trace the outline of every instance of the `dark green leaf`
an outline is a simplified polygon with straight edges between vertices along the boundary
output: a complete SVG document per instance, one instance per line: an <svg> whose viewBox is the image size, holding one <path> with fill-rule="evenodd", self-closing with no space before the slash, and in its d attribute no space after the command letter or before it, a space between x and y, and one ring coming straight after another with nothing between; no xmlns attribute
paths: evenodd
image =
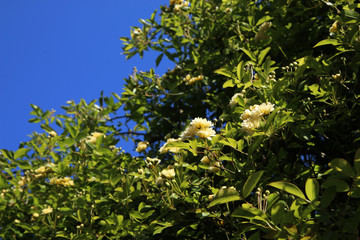
<svg viewBox="0 0 360 240"><path fill-rule="evenodd" d="M255 188L257 184L264 172L265 171L259 171L250 175L245 183L243 187L242 197L245 198L249 196L254 188Z"/></svg>

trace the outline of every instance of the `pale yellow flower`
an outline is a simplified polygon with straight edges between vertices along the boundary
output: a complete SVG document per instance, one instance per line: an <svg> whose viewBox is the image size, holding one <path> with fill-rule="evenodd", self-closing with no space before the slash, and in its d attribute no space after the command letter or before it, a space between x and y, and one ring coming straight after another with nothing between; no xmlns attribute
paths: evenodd
<svg viewBox="0 0 360 240"><path fill-rule="evenodd" d="M27 181L27 178L25 177L20 177L22 178L18 181L18 185L22 187L22 186L26 185Z"/></svg>
<svg viewBox="0 0 360 240"><path fill-rule="evenodd" d="M37 213L33 213L33 217L35 218L39 217L39 214Z"/></svg>
<svg viewBox="0 0 360 240"><path fill-rule="evenodd" d="M260 126L260 118L251 118L244 120L241 125L242 126L242 130L246 131L248 134L252 134L255 130L257 128Z"/></svg>
<svg viewBox="0 0 360 240"><path fill-rule="evenodd" d="M140 152L141 152L145 151L149 144L149 142L139 142L137 147L135 151Z"/></svg>
<svg viewBox="0 0 360 240"><path fill-rule="evenodd" d="M49 137L53 137L57 136L57 133L54 131L50 131L49 133Z"/></svg>
<svg viewBox="0 0 360 240"><path fill-rule="evenodd" d="M74 184L74 181L69 177L60 178L54 177L50 179L50 184L54 185L58 185L66 187L71 186L75 185Z"/></svg>
<svg viewBox="0 0 360 240"><path fill-rule="evenodd" d="M272 104L268 102L262 104L258 107L258 111L259 111L261 115L266 115L271 113L274 109L274 104Z"/></svg>
<svg viewBox="0 0 360 240"><path fill-rule="evenodd" d="M167 179L171 179L175 177L175 170L172 168L167 168L169 169L165 169L161 171L161 176L167 178Z"/></svg>
<svg viewBox="0 0 360 240"><path fill-rule="evenodd" d="M49 213L53 212L53 208L49 207L47 208L46 208L42 210L42 214L51 214Z"/></svg>
<svg viewBox="0 0 360 240"><path fill-rule="evenodd" d="M97 132L93 132L90 136L87 137L87 142L89 142L93 144L96 144L98 138L103 137L105 138L106 136L102 133Z"/></svg>
<svg viewBox="0 0 360 240"><path fill-rule="evenodd" d="M271 113L274 109L274 104L272 104L268 102L267 102L260 105L254 104L256 105L251 106L250 109L246 109L240 117L243 121L241 125L243 130L250 134L254 133L254 129L258 128L260 125L261 117L262 117Z"/></svg>
<svg viewBox="0 0 360 240"><path fill-rule="evenodd" d="M208 138L208 139L216 135L215 129L214 131L212 128L204 128L206 129L199 130L197 134L197 136L199 136L201 138Z"/></svg>
<svg viewBox="0 0 360 240"><path fill-rule="evenodd" d="M39 174L46 173L47 173L48 170L47 167L43 166L35 170L35 173Z"/></svg>
<svg viewBox="0 0 360 240"><path fill-rule="evenodd" d="M185 130L185 131L181 133L180 137L182 140L196 136L198 136L201 138L207 138L209 139L217 133L211 128L213 125L213 123L203 118L195 118Z"/></svg>
<svg viewBox="0 0 360 240"><path fill-rule="evenodd" d="M180 10L181 5L177 4L175 4L174 9L175 12L181 11Z"/></svg>

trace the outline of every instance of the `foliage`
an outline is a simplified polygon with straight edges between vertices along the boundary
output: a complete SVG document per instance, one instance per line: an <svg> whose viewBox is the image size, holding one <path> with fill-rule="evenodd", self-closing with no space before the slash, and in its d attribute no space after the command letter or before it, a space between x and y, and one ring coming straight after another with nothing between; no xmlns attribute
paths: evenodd
<svg viewBox="0 0 360 240"><path fill-rule="evenodd" d="M115 94L87 103L83 100L79 103L67 102L65 116L42 110L34 104L31 122L40 123L44 133L33 133L31 140L20 144L18 151L1 150L0 201L0 236L6 239L170 239L329 239L358 239L360 218L360 124L360 89L358 77L360 62L359 4L352 0L344 1L267 0L259 1L233 0L184 1L171 0L168 6L161 6L159 16L156 11L149 20L140 20L141 26L132 28L130 38L122 38L124 54L129 58L138 53L141 57L146 50L158 51L157 66L165 56L175 65L161 77L152 69L147 72L135 70L127 80L122 95ZM140 156L136 157L124 152L118 145L121 138L132 141ZM126 116L118 116L124 110Z"/></svg>

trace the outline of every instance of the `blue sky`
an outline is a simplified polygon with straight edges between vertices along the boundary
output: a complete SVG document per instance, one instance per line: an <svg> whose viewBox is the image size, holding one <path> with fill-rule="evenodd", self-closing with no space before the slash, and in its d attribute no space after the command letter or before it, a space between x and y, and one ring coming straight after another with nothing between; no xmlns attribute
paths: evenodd
<svg viewBox="0 0 360 240"><path fill-rule="evenodd" d="M112 0L0 0L0 100L1 104L0 123L0 149L16 150L20 142L30 140L28 136L34 131L42 132L38 124L27 123L30 118L30 104L35 104L45 110L56 109L57 113L61 112L60 106L71 99L77 102L82 98L88 101L98 98L103 89L105 97L113 92L122 93L123 79L131 73L134 66L141 70L146 71L155 66L155 60L157 53L145 53L144 58L135 57L127 61L121 53L122 42L118 38L130 35L130 26L140 26L139 18L150 18L151 13L161 5L168 4L168 0L140 0L134 1ZM159 67L154 69L161 75L169 67L173 67L167 63L161 63ZM121 144L126 151L133 150L133 145Z"/></svg>

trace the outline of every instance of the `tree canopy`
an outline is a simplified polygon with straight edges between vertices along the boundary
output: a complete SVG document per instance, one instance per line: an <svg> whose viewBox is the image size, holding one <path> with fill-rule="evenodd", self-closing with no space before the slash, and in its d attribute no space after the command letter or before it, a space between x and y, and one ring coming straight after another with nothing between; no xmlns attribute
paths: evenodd
<svg viewBox="0 0 360 240"><path fill-rule="evenodd" d="M161 76L152 69L145 71L135 69L125 81L123 92L101 97L88 103L84 99L77 103L69 100L63 108L67 113L62 115L33 106L31 122L42 125L43 133L33 133L30 141L21 143L17 151L1 150L0 161L0 236L4 239L167 239L320 239L358 239L360 218L360 90L358 73L360 64L360 4L355 1L297 0L264 0L258 1L236 0L171 0L167 6L162 6L148 19L140 19L140 26L132 27L130 37L122 37L123 53L129 58L138 54L142 57L148 50L160 52L153 65L160 65L163 58L168 58L174 66ZM125 140L132 141L139 156L123 151L120 144Z"/></svg>

